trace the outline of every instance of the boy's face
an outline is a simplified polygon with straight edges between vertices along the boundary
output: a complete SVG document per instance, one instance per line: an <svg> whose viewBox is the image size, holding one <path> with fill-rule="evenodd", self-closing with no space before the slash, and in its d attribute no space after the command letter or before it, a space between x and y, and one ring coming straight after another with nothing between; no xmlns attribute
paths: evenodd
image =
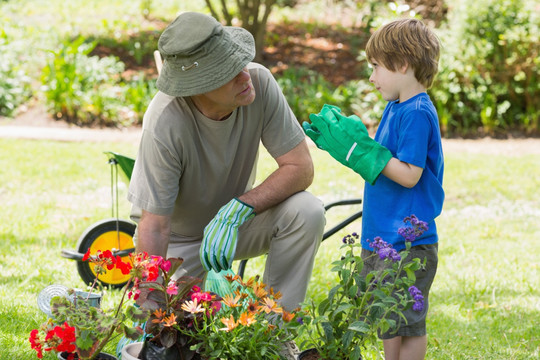
<svg viewBox="0 0 540 360"><path fill-rule="evenodd" d="M400 93L402 86L404 74L401 70L395 71L390 71L380 63L375 60L374 59L371 63L373 69L372 74L369 79L370 82L374 84L376 88L381 94L384 100L388 101L392 101L396 100L400 98Z"/></svg>

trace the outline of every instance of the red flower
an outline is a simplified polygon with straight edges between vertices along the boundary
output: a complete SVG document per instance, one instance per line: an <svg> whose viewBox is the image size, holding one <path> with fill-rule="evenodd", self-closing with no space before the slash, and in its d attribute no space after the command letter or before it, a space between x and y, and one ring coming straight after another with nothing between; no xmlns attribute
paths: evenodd
<svg viewBox="0 0 540 360"><path fill-rule="evenodd" d="M31 344L31 348L35 350L36 350L38 359L42 359L43 358L42 347L43 342L40 338L39 336L39 332L37 329L33 329L30 334L29 341Z"/></svg>
<svg viewBox="0 0 540 360"><path fill-rule="evenodd" d="M124 276L130 274L132 267L131 263L127 262L123 262L120 256L116 256L116 268L120 270Z"/></svg>
<svg viewBox="0 0 540 360"><path fill-rule="evenodd" d="M75 328L70 326L66 322L61 326L56 326L52 327L52 322L49 322L44 328L39 329L41 330L35 329L31 331L29 339L32 349L36 350L38 359L43 359L43 350L46 351L67 352L72 353L76 351L75 340L76 342L75 333Z"/></svg>

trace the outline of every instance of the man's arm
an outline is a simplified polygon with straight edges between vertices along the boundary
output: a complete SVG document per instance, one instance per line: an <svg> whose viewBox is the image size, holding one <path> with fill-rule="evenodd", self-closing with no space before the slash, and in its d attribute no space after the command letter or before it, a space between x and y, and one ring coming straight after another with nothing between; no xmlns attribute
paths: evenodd
<svg viewBox="0 0 540 360"><path fill-rule="evenodd" d="M397 183L407 188L411 188L415 186L418 182L423 172L423 169L414 165L401 161L396 158L391 158L382 171L383 175Z"/></svg>
<svg viewBox="0 0 540 360"><path fill-rule="evenodd" d="M155 215L142 209L142 214L137 227L137 231L138 235L136 247L136 252L146 252L151 255L161 256L166 258L170 236L171 226L171 216Z"/></svg>
<svg viewBox="0 0 540 360"><path fill-rule="evenodd" d="M285 154L275 159L279 167L263 181L261 184L244 194L238 197L238 199L254 208L255 213L259 213L283 201L292 195L309 187L313 181L314 171L313 164L306 141L304 139L300 144Z"/></svg>

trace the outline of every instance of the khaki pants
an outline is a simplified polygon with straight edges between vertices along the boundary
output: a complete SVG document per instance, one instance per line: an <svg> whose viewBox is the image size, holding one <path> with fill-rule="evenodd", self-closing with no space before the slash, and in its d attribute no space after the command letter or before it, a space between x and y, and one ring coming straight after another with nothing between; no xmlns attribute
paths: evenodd
<svg viewBox="0 0 540 360"><path fill-rule="evenodd" d="M304 300L314 264L314 259L321 241L325 224L324 207L321 201L310 193L304 191L295 194L279 204L257 215L243 224L239 229L235 260L245 259L268 254L263 277L263 282L273 289L282 293L281 305L290 312L294 309ZM178 276L187 275L203 278L207 275L200 262L199 251L202 239L185 239L172 234L167 256L184 258L184 262L176 275Z"/></svg>

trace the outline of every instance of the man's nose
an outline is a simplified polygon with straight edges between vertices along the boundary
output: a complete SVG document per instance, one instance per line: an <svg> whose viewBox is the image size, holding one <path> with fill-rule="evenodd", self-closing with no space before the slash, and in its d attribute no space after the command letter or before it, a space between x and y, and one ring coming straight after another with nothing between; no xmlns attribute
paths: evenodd
<svg viewBox="0 0 540 360"><path fill-rule="evenodd" d="M250 79L250 75L248 70L247 68L243 68L241 72L237 75L236 80L240 82L245 82L249 80Z"/></svg>

